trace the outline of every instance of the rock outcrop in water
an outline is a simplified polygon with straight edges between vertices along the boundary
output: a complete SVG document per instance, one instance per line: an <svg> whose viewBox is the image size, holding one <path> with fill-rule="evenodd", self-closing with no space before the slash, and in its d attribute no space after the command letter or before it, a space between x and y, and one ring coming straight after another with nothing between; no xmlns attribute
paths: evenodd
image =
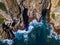
<svg viewBox="0 0 60 45"><path fill-rule="evenodd" d="M46 45L60 45L60 37L54 34L52 34L50 35L50 32L53 33L51 32L51 28L50 25L48 25L45 23L46 22L46 20L43 20L43 22L37 25L35 25L33 29L30 29L30 31L27 31L23 33L18 33L15 35L15 38L11 40L7 39L6 40L2 40L0 41L0 45L37 45L38 44L38 45L45 45L46 44ZM10 11L12 11L12 12L14 16L13 17L16 17L17 16L17 13L15 13L15 10L17 8L17 12L19 12L17 5L16 5L16 8L15 8L15 4L13 4L13 2L15 3L14 1L11 0L7 0L9 9L10 8L10 6L13 7ZM34 4L36 3L34 1L31 3L32 8L34 7L35 8L35 5ZM9 1L12 1L11 4L11 6ZM12 6L12 3L14 6ZM38 6L36 8L38 8ZM41 3L39 2L39 3ZM38 5L38 3L37 4ZM38 0L39 1L39 0ZM54 1L55 1L55 0ZM27 32L27 33L26 33ZM29 33L28 33L29 32Z"/></svg>

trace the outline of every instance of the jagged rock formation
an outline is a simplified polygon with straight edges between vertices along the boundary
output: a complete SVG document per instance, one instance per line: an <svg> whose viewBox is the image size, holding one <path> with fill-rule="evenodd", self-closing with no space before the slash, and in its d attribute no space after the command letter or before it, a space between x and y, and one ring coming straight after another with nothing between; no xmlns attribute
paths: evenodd
<svg viewBox="0 0 60 45"><path fill-rule="evenodd" d="M0 0L1 2L5 3L7 9L10 12L10 15L11 15L16 18L17 15L19 14L19 10L17 5L20 4L21 0L9 0L9 1L8 0ZM40 4L42 0L30 0L28 1L28 0L25 0L24 5L26 5L30 10L33 10L34 8L36 8L36 10L40 13L41 13L42 5ZM51 0L52 3L52 8L51 8L51 11L54 11L54 10L59 1L59 0ZM13 3L15 3L13 4ZM18 2L18 3L17 3ZM14 5L14 6L13 5ZM30 6L30 7L29 7Z"/></svg>
<svg viewBox="0 0 60 45"><path fill-rule="evenodd" d="M59 0L52 0L52 6L51 11L54 11L56 7L58 4Z"/></svg>
<svg viewBox="0 0 60 45"><path fill-rule="evenodd" d="M19 10L18 5L16 0L3 0L3 1L5 4L9 13L11 16L12 17L16 18L19 13Z"/></svg>
<svg viewBox="0 0 60 45"><path fill-rule="evenodd" d="M17 0L2 0L2 3L3 1L6 5L7 9L9 13L9 14L13 16L13 18L17 18L17 16L19 13L19 11L18 4L20 4L21 0L19 0L15 1ZM42 8L42 7L41 3L40 5L41 0L28 0L30 1L26 0L24 3L25 7L26 6L31 10L35 9L36 7L37 11L38 12L40 13ZM53 0L51 1L52 3L52 9L51 10L53 11L58 3L59 0ZM17 4L17 1L19 2Z"/></svg>
<svg viewBox="0 0 60 45"><path fill-rule="evenodd" d="M0 15L1 15L7 20L12 21L12 20L9 14L6 14L4 11L0 10Z"/></svg>

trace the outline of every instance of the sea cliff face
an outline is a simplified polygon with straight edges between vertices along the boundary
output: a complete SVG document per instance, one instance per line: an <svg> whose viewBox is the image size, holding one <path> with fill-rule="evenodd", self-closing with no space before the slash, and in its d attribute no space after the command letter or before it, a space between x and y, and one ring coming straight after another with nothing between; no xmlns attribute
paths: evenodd
<svg viewBox="0 0 60 45"><path fill-rule="evenodd" d="M50 25L45 25L45 23L44 24L42 23L36 26L36 27L34 26L35 28L33 29L30 28L31 32L27 31L27 32L29 32L29 33L21 33L20 32L16 34L15 38L14 39L5 39L6 38L6 33L5 32L2 35L0 35L0 45L37 45L38 44L38 45L45 45L46 44L46 45L60 45L60 35L58 35L55 32L53 32L53 30L50 30L51 27L50 27ZM40 4L42 0L27 0L24 2L24 5L29 8L30 11L31 10L32 11L33 9L37 9L37 11L39 13L41 12L41 9L42 9L42 4ZM7 10L9 10L9 8L11 8L12 7L12 9L10 11L12 11L13 14L14 16L13 17L16 17L17 11L19 13L19 10L17 6L18 4L20 4L21 0L17 0L17 2L13 2L13 0L7 0L7 2L6 2L6 0L0 0L0 2L3 2L6 5ZM59 17L60 18L59 16L60 14L57 14L58 12L57 10L59 10L59 8L57 9L56 7L59 7L57 6L59 1L59 0L52 0L51 2L52 2L52 8L51 8L51 12L54 12L54 14L56 15L55 17L57 17L58 18ZM0 32L2 32L0 27ZM8 2L8 5L7 5L7 2ZM56 10L57 12L54 11ZM15 3L17 3L16 5ZM6 15L4 14L4 16ZM57 20L55 22L57 22ZM1 40L2 38L3 40ZM3 10L2 13L3 13ZM13 6L13 5L15 5ZM16 6L16 8L15 7ZM15 9L17 9L15 10ZM16 11L16 13L15 12ZM1 27L1 25L0 26ZM41 27L41 26L43 26ZM46 26L48 26L46 27ZM50 34L50 33L52 33ZM18 2L18 3L17 3ZM13 3L14 3L14 4ZM57 10L56 9L57 9ZM1 17L1 16L0 16ZM7 18L7 17L6 17ZM60 20L59 21L60 21ZM59 31L58 32L59 32ZM55 35L56 34L56 35ZM44 39L44 40L43 40Z"/></svg>

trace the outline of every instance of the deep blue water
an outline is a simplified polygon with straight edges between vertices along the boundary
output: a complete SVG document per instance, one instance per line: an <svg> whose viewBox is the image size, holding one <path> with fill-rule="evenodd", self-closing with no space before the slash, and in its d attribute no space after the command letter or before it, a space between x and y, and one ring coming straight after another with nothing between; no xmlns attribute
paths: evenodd
<svg viewBox="0 0 60 45"><path fill-rule="evenodd" d="M40 25L35 25L34 28L31 29L30 32L28 30L27 33L18 33L16 34L14 39L10 40L8 39L2 40L0 41L0 45L60 45L60 39L57 35L57 37L52 36L48 37L50 34L51 29L52 30L49 24L48 27L46 24L42 23L38 24Z"/></svg>

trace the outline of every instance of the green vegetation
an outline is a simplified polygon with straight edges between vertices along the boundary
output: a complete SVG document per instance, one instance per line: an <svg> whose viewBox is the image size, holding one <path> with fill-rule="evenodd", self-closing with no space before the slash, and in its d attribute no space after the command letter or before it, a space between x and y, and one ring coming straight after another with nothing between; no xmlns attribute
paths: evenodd
<svg viewBox="0 0 60 45"><path fill-rule="evenodd" d="M0 18L0 23L1 23L5 20L3 18Z"/></svg>
<svg viewBox="0 0 60 45"><path fill-rule="evenodd" d="M53 13L52 12L51 16L55 21L55 14Z"/></svg>
<svg viewBox="0 0 60 45"><path fill-rule="evenodd" d="M0 23L4 22L4 19L1 15L0 18Z"/></svg>
<svg viewBox="0 0 60 45"><path fill-rule="evenodd" d="M7 12L7 10L4 3L0 2L0 9Z"/></svg>

